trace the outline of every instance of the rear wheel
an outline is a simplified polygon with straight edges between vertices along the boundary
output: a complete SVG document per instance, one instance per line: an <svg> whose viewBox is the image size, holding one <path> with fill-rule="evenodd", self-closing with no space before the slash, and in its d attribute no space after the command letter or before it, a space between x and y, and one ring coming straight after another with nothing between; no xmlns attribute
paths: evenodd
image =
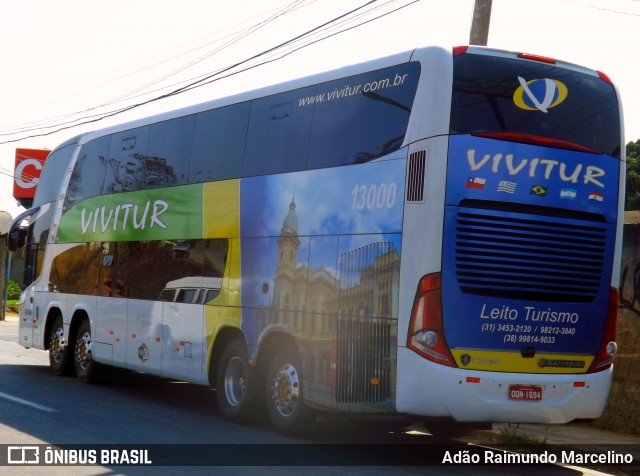
<svg viewBox="0 0 640 476"><path fill-rule="evenodd" d="M58 315L54 318L49 337L49 359L51 372L55 375L67 375L71 374L71 366L70 351L64 338L64 330L62 316Z"/></svg>
<svg viewBox="0 0 640 476"><path fill-rule="evenodd" d="M269 418L274 429L284 434L296 434L307 428L310 422L310 410L305 406L303 398L303 387L300 358L296 349L290 346L284 348L277 353L272 361L267 375L266 392L266 401Z"/></svg>
<svg viewBox="0 0 640 476"><path fill-rule="evenodd" d="M226 418L239 421L248 419L251 413L251 370L248 363L248 355L246 345L242 339L234 339L228 343L218 364L216 384L217 401L220 413Z"/></svg>
<svg viewBox="0 0 640 476"><path fill-rule="evenodd" d="M95 380L98 364L92 359L92 339L90 325L88 319L84 319L81 324L76 335L74 350L74 360L76 376L81 382L91 382Z"/></svg>

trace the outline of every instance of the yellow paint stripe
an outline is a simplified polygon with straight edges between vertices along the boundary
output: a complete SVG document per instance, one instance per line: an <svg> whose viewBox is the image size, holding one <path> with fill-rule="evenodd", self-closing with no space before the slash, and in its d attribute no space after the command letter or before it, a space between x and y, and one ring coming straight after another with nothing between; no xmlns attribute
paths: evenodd
<svg viewBox="0 0 640 476"><path fill-rule="evenodd" d="M240 233L240 179L228 180L208 183L204 184L203 224L204 238L228 238L239 237Z"/></svg>
<svg viewBox="0 0 640 476"><path fill-rule="evenodd" d="M554 374L573 374L586 373L594 359L594 356L565 354L537 353L533 358L523 358L520 352L492 351L486 351L474 349L453 349L452 354L459 368L475 370Z"/></svg>

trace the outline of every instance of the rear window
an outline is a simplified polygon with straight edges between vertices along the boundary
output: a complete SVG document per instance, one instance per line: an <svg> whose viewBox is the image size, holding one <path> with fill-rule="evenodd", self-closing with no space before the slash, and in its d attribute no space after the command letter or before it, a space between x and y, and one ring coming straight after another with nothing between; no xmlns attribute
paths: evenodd
<svg viewBox="0 0 640 476"><path fill-rule="evenodd" d="M490 133L511 133L547 137L575 143L598 152L620 157L621 145L621 132L619 105L613 86L599 77L551 64L489 55L463 54L454 58L452 106L450 128L451 134Z"/></svg>

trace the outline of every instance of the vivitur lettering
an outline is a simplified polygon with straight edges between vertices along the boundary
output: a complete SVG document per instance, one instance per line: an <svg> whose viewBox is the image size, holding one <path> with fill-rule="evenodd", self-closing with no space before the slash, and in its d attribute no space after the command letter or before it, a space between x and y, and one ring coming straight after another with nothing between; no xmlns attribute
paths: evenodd
<svg viewBox="0 0 640 476"><path fill-rule="evenodd" d="M150 228L157 226L163 229L167 229L167 225L158 217L168 210L169 204L163 200L155 200L152 206L151 201L147 201L143 209L136 204L128 203L118 205L114 208L109 208L106 206L99 207L94 210L89 211L87 217L87 209L82 208L81 215L81 221L82 233L85 234L90 227L93 234L98 230L104 233L111 226L113 231L117 231L119 223L121 226L121 231L126 231L128 225L133 226L134 229L143 229L147 226ZM98 228L98 219L100 219L100 228ZM150 217L149 214L151 206L152 207Z"/></svg>

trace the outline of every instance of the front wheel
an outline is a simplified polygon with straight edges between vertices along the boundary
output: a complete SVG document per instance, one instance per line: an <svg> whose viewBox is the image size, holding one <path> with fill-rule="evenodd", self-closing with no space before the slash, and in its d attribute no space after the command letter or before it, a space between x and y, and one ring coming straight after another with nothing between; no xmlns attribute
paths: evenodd
<svg viewBox="0 0 640 476"><path fill-rule="evenodd" d="M92 359L92 339L90 325L89 321L86 318L80 325L76 337L74 351L74 360L76 376L81 382L91 382L95 380L97 367L99 365Z"/></svg>
<svg viewBox="0 0 640 476"><path fill-rule="evenodd" d="M292 347L285 347L276 354L271 363L267 376L266 399L268 414L273 428L280 433L289 434L301 433L310 423L310 411L306 406L303 399L303 386L300 359L297 350Z"/></svg>
<svg viewBox="0 0 640 476"><path fill-rule="evenodd" d="M251 412L251 370L248 363L248 355L246 345L242 339L234 339L228 343L218 364L216 383L217 400L220 413L226 418L237 421L243 421L249 419Z"/></svg>

